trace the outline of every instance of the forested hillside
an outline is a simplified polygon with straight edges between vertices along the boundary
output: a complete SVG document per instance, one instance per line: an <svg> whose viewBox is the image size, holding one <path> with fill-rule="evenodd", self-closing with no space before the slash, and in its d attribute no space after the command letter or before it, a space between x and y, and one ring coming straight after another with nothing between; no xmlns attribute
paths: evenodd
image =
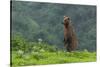
<svg viewBox="0 0 100 67"><path fill-rule="evenodd" d="M63 31L63 24L61 24L63 21L63 16L65 15L70 17L76 33L77 34L78 42L78 46L77 50L82 50L87 49L89 51L96 51L96 6L82 5L78 5L64 4L50 3L46 3L30 2L16 1L12 1L12 19L11 25L12 29L11 31L12 35L12 39L17 36L19 36L23 37L26 41L31 42L36 42L40 39L42 39L42 41L51 45L53 45L57 46L58 49L60 49L64 47L63 42L64 38Z"/></svg>

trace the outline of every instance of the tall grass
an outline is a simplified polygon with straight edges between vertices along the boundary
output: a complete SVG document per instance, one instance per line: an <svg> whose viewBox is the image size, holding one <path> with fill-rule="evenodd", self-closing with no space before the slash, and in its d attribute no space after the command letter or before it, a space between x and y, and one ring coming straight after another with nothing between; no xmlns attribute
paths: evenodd
<svg viewBox="0 0 100 67"><path fill-rule="evenodd" d="M69 63L84 62L92 62L96 61L96 52L90 52L86 50L82 51L66 52L63 50L58 49L56 46L53 46L46 43L40 42L28 42L23 39L22 39L19 37L18 37L12 40L12 48L11 46L12 50L12 55L11 59L12 57L11 63L13 67L19 66L32 65L36 65L51 64L56 64Z"/></svg>
<svg viewBox="0 0 100 67"><path fill-rule="evenodd" d="M58 64L61 63L59 64L64 63L69 63L84 62L92 62L96 61L96 53L94 52L88 52L84 51L78 52L79 51L68 53L70 52L64 52L61 51L57 52L43 52L39 53L41 52L37 52L22 54L24 55L17 54L17 52L12 52L12 65L14 66L29 65L35 65L50 64Z"/></svg>

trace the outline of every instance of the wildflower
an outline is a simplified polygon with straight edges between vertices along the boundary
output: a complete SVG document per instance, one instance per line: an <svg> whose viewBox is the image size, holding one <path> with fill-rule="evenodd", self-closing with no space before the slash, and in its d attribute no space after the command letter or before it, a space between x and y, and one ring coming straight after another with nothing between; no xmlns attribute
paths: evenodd
<svg viewBox="0 0 100 67"><path fill-rule="evenodd" d="M39 45L42 41L42 39L40 37L38 40Z"/></svg>
<svg viewBox="0 0 100 67"><path fill-rule="evenodd" d="M21 55L24 53L22 50L18 50L18 52L17 53Z"/></svg>

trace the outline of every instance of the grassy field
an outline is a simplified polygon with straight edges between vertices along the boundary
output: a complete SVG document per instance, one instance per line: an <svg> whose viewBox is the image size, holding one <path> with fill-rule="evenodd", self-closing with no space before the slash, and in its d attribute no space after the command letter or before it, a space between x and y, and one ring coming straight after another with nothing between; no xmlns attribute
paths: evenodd
<svg viewBox="0 0 100 67"><path fill-rule="evenodd" d="M38 65L53 64L60 64L69 63L84 62L92 62L96 61L96 52L94 51L95 52L90 52L86 49L85 49L81 51L80 50L71 52L67 52L66 50L58 48L57 46L51 45L47 43L41 42L29 42L22 40L24 39L19 38L19 40L17 37L16 39L12 41L12 47L11 56L12 54L11 59L12 57L11 62L11 63L13 67L20 66L34 65Z"/></svg>
<svg viewBox="0 0 100 67"><path fill-rule="evenodd" d="M71 52L72 53L60 51L56 52L45 52L47 51L43 52L44 51L40 52L34 52L22 54L24 53L20 51L19 53L14 51L12 53L12 66L15 66L13 67L17 66L32 65L37 65L52 64L58 64L69 63L84 62L92 62L96 61L96 52L89 52L85 50L84 51L80 51L79 53L79 51Z"/></svg>

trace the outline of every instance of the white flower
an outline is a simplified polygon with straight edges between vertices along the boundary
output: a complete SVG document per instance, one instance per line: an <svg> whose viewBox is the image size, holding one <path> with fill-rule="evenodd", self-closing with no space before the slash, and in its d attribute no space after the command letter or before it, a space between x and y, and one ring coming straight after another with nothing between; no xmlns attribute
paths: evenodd
<svg viewBox="0 0 100 67"><path fill-rule="evenodd" d="M42 39L40 38L37 40L40 42L42 42Z"/></svg>
<svg viewBox="0 0 100 67"><path fill-rule="evenodd" d="M23 54L24 52L22 50L18 50L17 54L18 53L19 54Z"/></svg>

